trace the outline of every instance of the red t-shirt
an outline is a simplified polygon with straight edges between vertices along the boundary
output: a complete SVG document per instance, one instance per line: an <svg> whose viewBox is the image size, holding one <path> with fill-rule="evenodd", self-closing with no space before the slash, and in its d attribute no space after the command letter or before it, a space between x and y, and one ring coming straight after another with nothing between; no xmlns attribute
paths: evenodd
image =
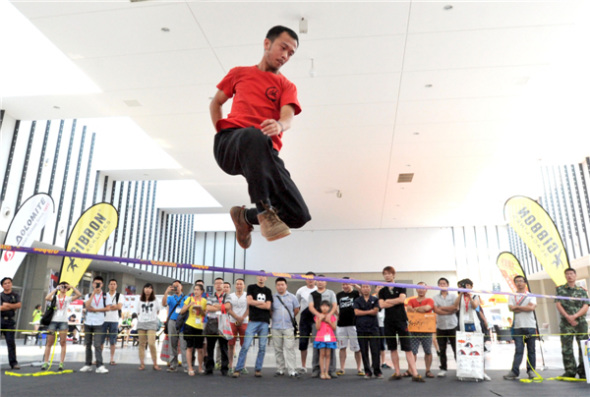
<svg viewBox="0 0 590 397"><path fill-rule="evenodd" d="M218 131L230 128L242 128L253 127L261 129L260 125L264 120L271 119L279 120L280 116L280 108L286 105L293 105L296 116L301 110L297 97L297 87L282 75L259 70L257 66L237 67L232 69L217 86L219 90L223 91L228 98L233 98L231 110L227 117L218 121L216 127ZM282 133L272 137L273 147L279 152L282 146Z"/></svg>
<svg viewBox="0 0 590 397"><path fill-rule="evenodd" d="M418 302L417 297L414 297L407 301L407 306L409 306L413 308L417 308L417 307L429 305L431 307L431 310L424 313L431 313L433 312L432 308L434 308L434 302L432 298L425 298L420 302Z"/></svg>

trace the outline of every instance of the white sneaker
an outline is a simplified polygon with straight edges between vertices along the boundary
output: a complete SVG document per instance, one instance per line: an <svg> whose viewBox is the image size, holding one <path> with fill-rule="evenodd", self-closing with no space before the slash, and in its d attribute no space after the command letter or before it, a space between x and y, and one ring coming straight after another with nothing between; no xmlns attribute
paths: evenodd
<svg viewBox="0 0 590 397"><path fill-rule="evenodd" d="M92 370L92 366L86 365L82 367L79 371L80 372L91 372Z"/></svg>
<svg viewBox="0 0 590 397"><path fill-rule="evenodd" d="M109 370L103 365L101 366L100 367L96 369L96 373L103 374L105 374L109 372Z"/></svg>
<svg viewBox="0 0 590 397"><path fill-rule="evenodd" d="M446 371L444 370L440 370L437 375L437 377L440 377L441 378L446 376Z"/></svg>
<svg viewBox="0 0 590 397"><path fill-rule="evenodd" d="M296 367L296 372L298 372L300 374L305 374L307 373L307 369L302 367L298 367L297 369Z"/></svg>
<svg viewBox="0 0 590 397"><path fill-rule="evenodd" d="M484 380L487 381L491 381L491 379L488 375L484 373Z"/></svg>

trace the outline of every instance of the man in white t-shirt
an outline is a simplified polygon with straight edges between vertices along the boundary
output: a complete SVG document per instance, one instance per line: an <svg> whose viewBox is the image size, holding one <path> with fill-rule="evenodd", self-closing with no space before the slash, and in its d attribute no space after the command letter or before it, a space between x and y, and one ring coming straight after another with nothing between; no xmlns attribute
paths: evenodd
<svg viewBox="0 0 590 397"><path fill-rule="evenodd" d="M100 276L95 276L92 283L93 291L86 296L85 307L87 312L84 326L86 351L85 360L85 365L78 371L83 372L92 372L92 346L94 346L94 350L96 362L96 373L102 374L110 372L103 364L102 351L101 347L102 341L102 328L106 312L110 310L111 306L105 306L105 296L102 289L105 280Z"/></svg>
<svg viewBox="0 0 590 397"><path fill-rule="evenodd" d="M123 304L122 298L117 291L117 282L114 278L109 281L108 287L109 291L105 296L105 301L106 305L111 307L110 311L105 312L105 316L103 326L103 343L100 348L103 349L105 340L109 337L110 351L110 365L114 365L116 364L114 360L118 331L120 314Z"/></svg>
<svg viewBox="0 0 590 397"><path fill-rule="evenodd" d="M229 367L231 371L233 368L233 361L236 343L239 336L241 346L243 345L245 332L247 328L248 322L249 307L247 303L247 295L244 290L245 286L244 279L238 278L235 282L235 292L230 294L228 300L229 298L230 307L228 311L232 331L234 338L228 341L229 357Z"/></svg>
<svg viewBox="0 0 590 397"><path fill-rule="evenodd" d="M306 273L306 276L311 276L312 278L306 280L306 285L298 289L296 293L296 297L300 306L300 315L299 332L300 336L299 341L299 348L301 355L301 367L297 369L300 372L305 373L307 372L306 365L306 361L309 343L312 333L312 327L314 323L313 316L308 307L311 293L317 290L316 282L313 278L316 274L310 271Z"/></svg>
<svg viewBox="0 0 590 397"><path fill-rule="evenodd" d="M522 276L517 276L513 279L517 289L518 296L511 295L509 298L509 310L514 312L513 329L513 336L515 344L515 352L512 369L508 374L503 377L507 380L514 380L518 378L520 373L519 368L523 358L524 352L524 347L526 342L528 360L526 365L528 378L532 379L536 377L534 372L536 361L535 343L536 337L536 321L534 313L536 306L536 298L528 295L526 279Z"/></svg>

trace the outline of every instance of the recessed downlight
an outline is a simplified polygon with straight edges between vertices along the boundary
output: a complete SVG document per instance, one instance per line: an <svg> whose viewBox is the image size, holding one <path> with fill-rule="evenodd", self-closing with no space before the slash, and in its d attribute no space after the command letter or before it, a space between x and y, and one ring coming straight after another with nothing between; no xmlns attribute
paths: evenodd
<svg viewBox="0 0 590 397"><path fill-rule="evenodd" d="M445 5L443 8L443 10L448 11L453 9L453 6L451 5Z"/></svg>
<svg viewBox="0 0 590 397"><path fill-rule="evenodd" d="M166 33L170 32L170 28L166 27L162 27L161 30L161 31Z"/></svg>

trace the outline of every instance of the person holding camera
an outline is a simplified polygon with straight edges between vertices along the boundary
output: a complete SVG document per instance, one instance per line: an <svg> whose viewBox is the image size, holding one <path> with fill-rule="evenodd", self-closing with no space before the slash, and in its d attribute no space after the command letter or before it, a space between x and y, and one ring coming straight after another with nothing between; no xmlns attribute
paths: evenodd
<svg viewBox="0 0 590 397"><path fill-rule="evenodd" d="M49 355L57 334L59 332L61 351L60 361L58 369L61 372L64 368L64 364L66 353L66 346L68 327L68 321L67 314L70 303L78 298L82 295L78 290L64 281L60 283L57 287L46 296L45 300L55 305L55 310L52 318L47 330L48 332L44 356L43 363L41 367L43 371L49 369ZM73 294L67 296L68 290L73 290ZM55 304L53 302L55 298Z"/></svg>
<svg viewBox="0 0 590 397"><path fill-rule="evenodd" d="M480 300L478 295L475 295L470 292L460 292L455 301L455 306L459 313L459 330L463 332L472 332L483 333L483 331L478 313L478 309L480 308ZM469 279L464 279L458 282L458 287L461 288L471 290L473 287L473 282ZM492 379L484 372L484 380L489 381Z"/></svg>
<svg viewBox="0 0 590 397"><path fill-rule="evenodd" d="M86 315L84 324L85 336L85 344L86 350L85 365L78 371L83 372L92 372L92 348L94 345L94 349L96 364L96 373L101 374L105 374L110 371L103 365L102 351L101 347L103 340L102 329L106 312L112 310L111 306L107 306L105 300L106 299L102 289L105 280L100 276L94 276L92 283L93 289L92 293L88 294L85 301Z"/></svg>
<svg viewBox="0 0 590 397"><path fill-rule="evenodd" d="M181 281L175 280L166 290L162 299L162 307L168 307L168 320L166 324L169 339L170 349L170 354L168 372L176 372L178 365L178 345L180 341L182 365L188 373L186 350L187 346L184 337L181 337L181 333L176 328L176 320L183 306L185 298Z"/></svg>
<svg viewBox="0 0 590 397"><path fill-rule="evenodd" d="M478 295L475 295L470 292L460 292L455 301L455 306L459 313L459 329L463 332L477 332L481 333L482 329L478 318L477 311L480 305L480 300ZM471 290L473 287L473 282L469 279L464 279L458 282L458 287Z"/></svg>
<svg viewBox="0 0 590 397"><path fill-rule="evenodd" d="M21 308L22 303L19 295L12 290L12 278L8 277L3 277L0 283L3 289L2 293L0 295L0 303L1 319L0 323L1 333L5 338L8 351L9 364L13 370L21 369L17 362L16 353L15 334L16 320L15 322L16 310Z"/></svg>
<svg viewBox="0 0 590 397"><path fill-rule="evenodd" d="M196 349L198 358L198 372L200 375L203 371L203 347L204 337L203 333L207 304L207 299L202 297L203 292L203 286L197 283L194 287L193 294L185 299L181 314L183 314L189 311L188 317L185 324L183 333L187 346L187 357L192 358L194 349ZM195 376L193 364L193 359L188 359L188 376Z"/></svg>

